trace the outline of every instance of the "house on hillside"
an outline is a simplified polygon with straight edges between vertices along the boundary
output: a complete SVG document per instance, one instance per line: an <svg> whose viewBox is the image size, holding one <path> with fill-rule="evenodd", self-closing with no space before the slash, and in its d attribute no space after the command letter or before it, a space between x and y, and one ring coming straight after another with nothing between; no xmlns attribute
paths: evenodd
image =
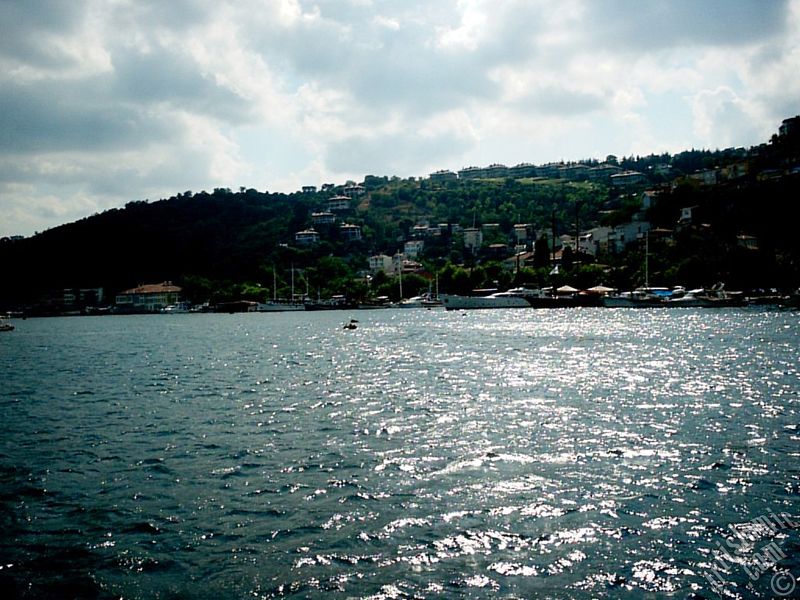
<svg viewBox="0 0 800 600"><path fill-rule="evenodd" d="M312 222L314 226L323 225L328 225L336 223L336 216L331 212L313 212L311 215Z"/></svg>
<svg viewBox="0 0 800 600"><path fill-rule="evenodd" d="M443 183L444 182L457 180L458 176L455 172L448 170L439 170L429 175L430 180L433 182Z"/></svg>
<svg viewBox="0 0 800 600"><path fill-rule="evenodd" d="M341 224L340 227L340 231L342 238L347 241L357 241L362 239L362 234L361 227L357 225L351 224Z"/></svg>
<svg viewBox="0 0 800 600"><path fill-rule="evenodd" d="M350 208L350 198L347 196L333 196L328 200L327 207L327 212L337 212L348 211Z"/></svg>
<svg viewBox="0 0 800 600"><path fill-rule="evenodd" d="M306 229L295 233L295 242L299 245L312 245L320 241L320 235L316 230L312 229Z"/></svg>
<svg viewBox="0 0 800 600"><path fill-rule="evenodd" d="M369 269L374 274L383 271L389 274L394 273L392 257L382 254L369 256Z"/></svg>
<svg viewBox="0 0 800 600"><path fill-rule="evenodd" d="M483 243L483 236L480 228L471 227L463 229L464 241L464 246L472 252L476 253Z"/></svg>
<svg viewBox="0 0 800 600"><path fill-rule="evenodd" d="M417 259L422 252L424 246L424 240L410 240L404 243L404 253L408 258L413 259Z"/></svg>

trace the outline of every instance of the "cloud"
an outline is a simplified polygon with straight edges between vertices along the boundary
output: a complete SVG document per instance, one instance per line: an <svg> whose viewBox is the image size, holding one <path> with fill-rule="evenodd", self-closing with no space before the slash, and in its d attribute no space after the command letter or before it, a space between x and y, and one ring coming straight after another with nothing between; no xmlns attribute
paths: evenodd
<svg viewBox="0 0 800 600"><path fill-rule="evenodd" d="M618 48L623 47L646 52L660 49L690 46L699 47L716 46L739 47L771 39L784 33L789 0L777 0L766 2L759 0L708 0L702 3L691 0L653 0L645 3L634 0L607 0L603 2L586 2L585 22L593 24L589 31L591 43L610 44Z"/></svg>
<svg viewBox="0 0 800 600"><path fill-rule="evenodd" d="M475 141L468 132L451 129L425 132L421 135L415 132L407 132L399 131L377 135L353 135L335 141L327 146L325 156L325 166L336 172L363 174L392 175L398 173L425 175L434 169L436 165L446 163L455 157L463 156L468 149L474 145Z"/></svg>
<svg viewBox="0 0 800 600"><path fill-rule="evenodd" d="M0 225L0 235L45 229L85 211L94 212L135 199L156 198L187 189L268 185L288 186L356 178L366 173L407 176L473 164L533 162L703 147L756 144L768 138L784 117L800 113L800 0L753 1L625 0L507 0L378 1L234 0L76 0L72 2L0 0L0 21L10 23L0 41L0 202L14 208Z"/></svg>

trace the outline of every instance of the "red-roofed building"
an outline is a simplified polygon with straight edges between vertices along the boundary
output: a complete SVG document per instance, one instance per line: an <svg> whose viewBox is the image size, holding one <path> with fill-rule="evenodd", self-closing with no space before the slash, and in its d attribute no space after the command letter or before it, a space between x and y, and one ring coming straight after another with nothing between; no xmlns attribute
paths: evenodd
<svg viewBox="0 0 800 600"><path fill-rule="evenodd" d="M118 309L124 312L158 312L162 309L178 303L181 287L173 285L169 280L158 284L145 284L119 293L116 297L116 304Z"/></svg>

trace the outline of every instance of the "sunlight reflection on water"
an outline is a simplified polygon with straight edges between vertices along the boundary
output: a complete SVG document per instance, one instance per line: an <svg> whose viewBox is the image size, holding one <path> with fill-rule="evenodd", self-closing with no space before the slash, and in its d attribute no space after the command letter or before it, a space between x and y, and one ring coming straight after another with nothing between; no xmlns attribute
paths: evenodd
<svg viewBox="0 0 800 600"><path fill-rule="evenodd" d="M800 479L796 466L798 416L797 313L773 310L577 310L425 311L364 311L356 331L340 329L349 314L198 315L29 320L0 349L8 383L0 396L1 417L8 425L0 456L7 527L0 540L12 566L0 572L3 582L15 586L58 586L142 598L160 594L307 597L329 592L345 597L531 597L612 597L709 589L704 577L724 530L771 510L795 512ZM751 596L769 598L769 578L751 583L743 570L728 573L729 587L748 585ZM798 533L784 530L779 540L788 549L799 547ZM800 575L795 557L782 566Z"/></svg>

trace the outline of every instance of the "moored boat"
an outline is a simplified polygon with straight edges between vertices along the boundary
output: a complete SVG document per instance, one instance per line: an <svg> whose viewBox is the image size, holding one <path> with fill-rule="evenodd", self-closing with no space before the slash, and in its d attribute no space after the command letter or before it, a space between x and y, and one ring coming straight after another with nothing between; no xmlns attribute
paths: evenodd
<svg viewBox="0 0 800 600"><path fill-rule="evenodd" d="M304 303L276 300L260 303L257 304L256 311L259 312L274 312L297 311L301 311L305 309Z"/></svg>
<svg viewBox="0 0 800 600"><path fill-rule="evenodd" d="M406 299L404 299L394 305L397 308L433 308L442 306L442 301L429 292Z"/></svg>
<svg viewBox="0 0 800 600"><path fill-rule="evenodd" d="M358 307L357 303L351 301L342 295L336 295L328 299L320 300L315 302L311 301L307 301L304 305L304 309L309 311L332 310L357 309Z"/></svg>
<svg viewBox="0 0 800 600"><path fill-rule="evenodd" d="M515 288L504 292L496 292L485 295L480 295L466 296L451 294L441 294L440 298L446 310L476 309L505 308L531 308L531 303L529 299L539 295L539 290L530 290L526 288Z"/></svg>
<svg viewBox="0 0 800 600"><path fill-rule="evenodd" d="M668 288L637 288L636 290L613 295L607 295L602 298L602 305L606 307L617 308L641 308L662 307L666 306L666 298L669 293Z"/></svg>
<svg viewBox="0 0 800 600"><path fill-rule="evenodd" d="M13 331L15 327L11 324L6 316L0 316L0 332Z"/></svg>

